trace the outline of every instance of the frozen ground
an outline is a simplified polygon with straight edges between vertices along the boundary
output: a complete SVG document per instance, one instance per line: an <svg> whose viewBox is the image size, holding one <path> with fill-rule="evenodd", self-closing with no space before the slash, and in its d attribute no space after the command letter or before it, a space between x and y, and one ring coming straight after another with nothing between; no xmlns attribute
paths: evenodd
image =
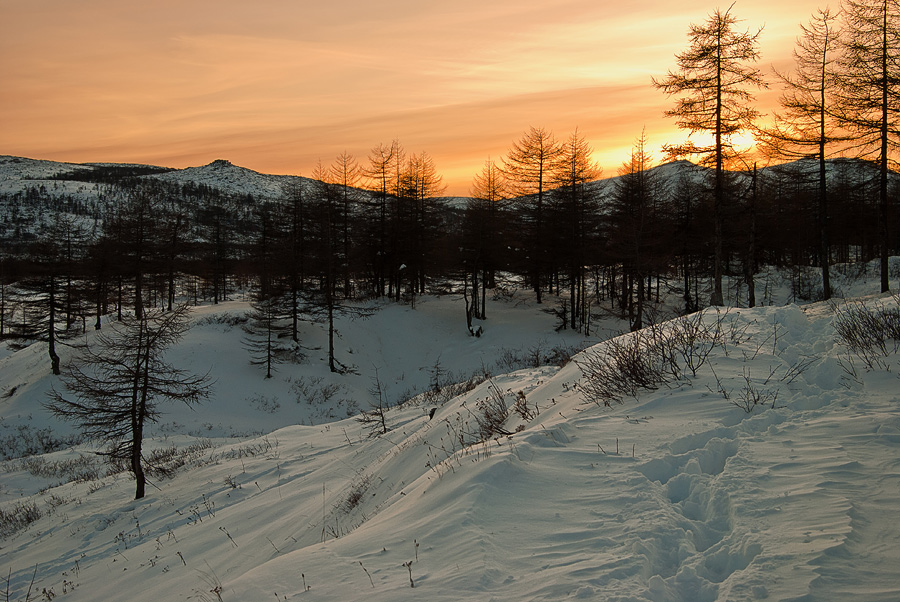
<svg viewBox="0 0 900 602"><path fill-rule="evenodd" d="M8 516L18 508L36 508L41 518L0 540L0 569L10 573L9 600L58 598L68 600L551 600L898 600L900 555L900 363L893 349L870 368L836 339L834 320L856 304L781 305L703 314L705 337L691 348L711 350L698 369L607 406L592 402L584 368L611 349L628 347L632 334L595 346L566 365L505 370L502 358L581 344L581 337L553 332L554 319L522 297L490 304L485 338L465 337L459 299L426 298L414 309L389 305L367 321L342 324L338 358L360 372L329 380L313 327L306 332L307 361L283 366L272 380L248 364L239 329L222 316L241 314L240 304L198 309L194 328L169 357L197 371L211 369L217 385L209 402L194 411L171 407L153 435L153 447L170 449L185 465L170 479L155 479L144 500L133 501L133 481L124 473L57 485L76 465L95 470L89 447L79 446L37 458L7 460L0 469L0 506ZM0 359L0 413L7 436L17 424L68 429L52 422L40 405L50 384L43 350L35 346ZM364 408L375 365L395 400L429 388L437 372L466 378L487 371L494 376L459 396L425 395L387 413L389 433L377 438L346 412ZM508 410L491 435L484 438L485 410L500 404ZM840 284L847 296L872 286L847 279ZM894 308L895 298L866 297L866 303ZM335 381L343 388L326 400L320 392ZM597 333L608 336L617 328L611 321Z"/></svg>

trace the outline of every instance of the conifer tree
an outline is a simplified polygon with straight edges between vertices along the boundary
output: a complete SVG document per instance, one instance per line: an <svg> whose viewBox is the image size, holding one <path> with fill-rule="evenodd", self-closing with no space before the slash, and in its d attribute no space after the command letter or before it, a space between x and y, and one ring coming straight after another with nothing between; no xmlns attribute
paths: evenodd
<svg viewBox="0 0 900 602"><path fill-rule="evenodd" d="M577 129L561 146L556 170L554 174L553 207L553 219L558 260L563 263L569 286L570 326L573 330L587 323L588 314L585 267L588 263L589 247L594 230L592 222L598 211L596 196L588 184L599 178L601 170L591 158L593 150Z"/></svg>
<svg viewBox="0 0 900 602"><path fill-rule="evenodd" d="M874 156L878 169L878 225L881 258L880 271L882 293L889 290L888 260L890 249L888 218L888 173L891 164L896 164L891 157L900 147L900 0L844 0L845 27L842 38L843 50L839 78L839 120L855 134L854 146L863 158Z"/></svg>
<svg viewBox="0 0 900 602"><path fill-rule="evenodd" d="M830 148L837 142L847 141L846 135L837 128L834 118L836 108L834 96L837 81L835 72L838 53L838 40L837 17L827 9L820 9L807 26L801 25L802 33L794 50L795 68L792 74L777 74L785 87L780 100L784 112L776 113L773 127L761 131L760 144L768 154L782 158L808 158L816 161L818 169L818 204L817 227L819 235L819 251L823 282L824 300L831 298L830 271L830 253L828 217L828 189L826 175L826 162Z"/></svg>
<svg viewBox="0 0 900 602"><path fill-rule="evenodd" d="M55 415L75 423L87 438L110 445L105 453L115 460L127 460L136 480L135 500L145 497L146 478L142 447L145 424L157 421L160 414L156 404L163 400L184 402L189 405L197 403L208 395L209 382L207 376L196 376L163 361L162 353L181 338L188 328L188 308L180 306L169 312L145 308L140 317L127 315L109 331L98 333L94 342L84 346L61 377L67 393L52 390L46 407Z"/></svg>
<svg viewBox="0 0 900 602"><path fill-rule="evenodd" d="M503 160L503 172L509 183L512 195L517 197L524 206L528 230L525 234L524 244L529 254L528 263L532 286L539 304L542 300L542 279L549 263L548 252L549 244L545 218L545 205L549 191L552 187L560 153L560 147L552 133L542 128L531 127L519 140L514 142L507 156Z"/></svg>
<svg viewBox="0 0 900 602"><path fill-rule="evenodd" d="M672 71L662 80L653 80L654 85L668 95L678 96L675 108L665 112L666 116L675 118L677 125L691 133L707 133L713 138L710 143L698 145L692 141L664 147L670 157L699 155L704 163L714 165L714 290L711 300L712 305L721 305L723 301L722 281L723 271L723 233L724 205L726 199L725 166L732 147L730 140L734 135L749 128L759 113L752 105L754 98L751 89L765 86L761 72L751 65L759 59L759 40L762 30L741 32L736 29L738 21L729 11L716 10L702 25L691 24L689 31L690 44L686 51L676 55L677 71Z"/></svg>

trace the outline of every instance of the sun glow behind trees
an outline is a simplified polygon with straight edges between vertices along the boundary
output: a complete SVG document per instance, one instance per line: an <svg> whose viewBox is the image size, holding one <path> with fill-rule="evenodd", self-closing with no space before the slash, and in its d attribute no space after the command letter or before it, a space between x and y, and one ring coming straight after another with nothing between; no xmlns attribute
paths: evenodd
<svg viewBox="0 0 900 602"><path fill-rule="evenodd" d="M487 156L498 156L532 124L561 134L580 129L606 173L613 173L629 151L636 131L645 126L651 148L674 139L674 128L661 117L667 102L647 89L651 75L662 75L683 43L688 23L700 20L713 6L706 2L633 6L579 0L562 7L554 3L501 1L488 6L472 1L405 6L397 2L333 6L308 3L277 5L268 10L237 3L169 5L110 7L96 0L84 3L29 3L17 0L3 6L7 34L0 42L0 55L16 59L0 62L0 105L4 110L0 152L56 160L141 162L180 167L205 164L220 157L265 173L310 173L319 159L326 161L345 150L360 158L379 140L401 139L411 148L428 149L441 169L450 194L466 194L471 175ZM763 65L787 66L799 22L805 22L819 3L766 0L735 7L743 20L767 25L762 43ZM178 11L178 26L172 27L171 12ZM777 95L772 96L764 114L776 105Z"/></svg>

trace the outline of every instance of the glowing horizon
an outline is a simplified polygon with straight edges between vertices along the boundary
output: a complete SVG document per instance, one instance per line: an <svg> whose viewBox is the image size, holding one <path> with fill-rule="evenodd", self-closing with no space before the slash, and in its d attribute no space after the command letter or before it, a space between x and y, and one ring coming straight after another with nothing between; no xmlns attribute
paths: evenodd
<svg viewBox="0 0 900 602"><path fill-rule="evenodd" d="M144 6L125 6L111 0L25 2L9 0L3 10L7 33L1 40L0 153L69 162L143 163L181 168L223 159L263 173L309 175L319 159L327 165L344 150L365 164L369 149L397 138L408 152L429 152L452 195L467 195L472 178L489 157L499 159L529 127L544 127L563 140L577 128L591 144L606 176L614 175L643 129L657 162L659 145L686 137L662 114L674 101L652 87L650 79L675 67L674 56L688 45L688 25L702 22L717 6L689 0L676 9L657 1L638 7L578 0L429 3L393 0L378 4L340 2L321 5L272 0L252 4L203 0L179 3L168 0ZM732 9L748 30L763 26L761 68L791 69L794 40L819 5L813 2L787 3L765 0ZM778 88L757 95L761 111L772 112Z"/></svg>

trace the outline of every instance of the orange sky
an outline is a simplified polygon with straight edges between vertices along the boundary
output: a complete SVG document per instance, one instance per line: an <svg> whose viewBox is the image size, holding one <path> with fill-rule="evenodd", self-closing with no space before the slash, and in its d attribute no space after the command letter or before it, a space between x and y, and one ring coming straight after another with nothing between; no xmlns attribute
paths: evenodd
<svg viewBox="0 0 900 602"><path fill-rule="evenodd" d="M645 0L637 4L620 0L464 0L424 2L420 0L262 0L255 2L227 0L160 0L142 3L119 0L0 0L0 153L73 162L136 162L178 167L202 165L220 157L260 172L309 175L319 158L326 164L345 149L364 162L370 148L397 137L409 152L428 151L452 194L467 194L472 177L489 157L499 158L530 126L545 127L564 139L577 127L592 145L606 175L614 175L645 126L651 149L685 137L661 113L674 102L651 86L650 78L675 67L674 54L686 49L688 24L702 22L717 6L708 2ZM794 38L820 4L809 0L740 0L732 10L748 29L764 25L761 67L790 68ZM762 108L770 111L778 90L760 94Z"/></svg>

